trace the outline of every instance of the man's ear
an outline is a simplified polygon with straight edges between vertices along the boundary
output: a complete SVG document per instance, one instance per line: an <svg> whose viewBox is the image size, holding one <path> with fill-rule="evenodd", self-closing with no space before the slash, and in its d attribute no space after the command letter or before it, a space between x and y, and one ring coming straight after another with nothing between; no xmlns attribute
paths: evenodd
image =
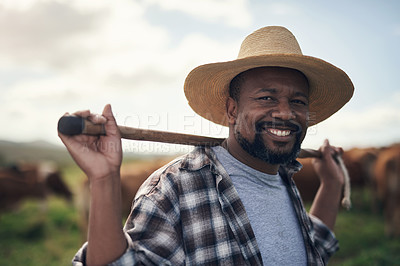
<svg viewBox="0 0 400 266"><path fill-rule="evenodd" d="M237 101L232 98L233 97L228 97L227 101L226 102L226 110L227 112L228 122L230 125L234 125L236 122L238 105Z"/></svg>

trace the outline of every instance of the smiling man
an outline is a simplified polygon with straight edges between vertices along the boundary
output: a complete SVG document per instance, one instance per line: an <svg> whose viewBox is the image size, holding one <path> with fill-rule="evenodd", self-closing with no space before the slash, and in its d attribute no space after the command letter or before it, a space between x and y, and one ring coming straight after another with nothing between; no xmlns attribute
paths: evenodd
<svg viewBox="0 0 400 266"><path fill-rule="evenodd" d="M309 87L307 79L301 72L293 69L278 67L259 67L242 72L233 79L230 84L230 96L227 101L227 114L230 134L223 145L224 149L220 147L213 148L219 160L227 171L239 195L251 224L265 265L306 265L308 260L301 230L301 224L296 216L296 212L291 201L286 184L278 172L281 165L289 165L296 159L306 132L308 123L308 111ZM333 204L338 205L334 200Z"/></svg>
<svg viewBox="0 0 400 266"><path fill-rule="evenodd" d="M296 159L308 127L324 120L336 112L351 98L354 88L349 78L343 71L320 59L303 55L295 38L286 28L273 26L260 29L249 35L243 42L237 60L203 65L190 72L185 81L185 94L193 110L210 121L229 127L229 136L220 147L197 147L191 152L175 160L154 173L144 183L135 197L132 209L124 228L121 227L121 214L120 167L122 159L121 138L109 104L104 108L102 117L85 111L75 113L105 125L107 136L71 136L59 135L74 159L89 178L91 195L88 242L79 250L73 261L75 265L103 265L109 263L115 265L324 265L338 248L338 243L332 231L336 220L344 179L341 170L331 156L341 152L341 148L331 147L327 140L320 149L324 157L314 161L314 167L320 178L321 184L310 210L307 214L291 176L302 167Z"/></svg>

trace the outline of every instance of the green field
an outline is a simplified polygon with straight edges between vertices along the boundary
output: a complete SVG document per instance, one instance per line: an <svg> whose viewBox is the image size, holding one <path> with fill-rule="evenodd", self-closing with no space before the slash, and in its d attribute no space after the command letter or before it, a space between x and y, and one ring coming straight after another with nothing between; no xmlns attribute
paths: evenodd
<svg viewBox="0 0 400 266"><path fill-rule="evenodd" d="M68 204L63 200L56 197L51 197L48 202L47 210L43 210L42 205L35 201L25 202L16 212L0 214L0 265L69 265L73 256L82 243L82 239L78 225L79 216L74 204ZM379 212L371 212L370 192L366 191L354 191L353 196L354 208L350 211L342 210L339 215L336 230L336 234L340 242L341 247L339 252L332 259L329 265L400 265L400 239L389 239L384 236L383 218ZM64 169L64 176L67 182L75 192L82 179L82 173L74 167Z"/></svg>

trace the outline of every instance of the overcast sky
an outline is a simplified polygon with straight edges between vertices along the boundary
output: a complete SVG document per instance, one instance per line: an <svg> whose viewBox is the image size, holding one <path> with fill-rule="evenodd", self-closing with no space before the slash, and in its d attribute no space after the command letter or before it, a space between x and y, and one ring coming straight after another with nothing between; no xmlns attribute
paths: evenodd
<svg viewBox="0 0 400 266"><path fill-rule="evenodd" d="M57 121L64 113L84 109L100 112L105 104L111 103L119 124L123 125L223 137L228 133L226 129L212 124L194 114L188 106L183 91L184 79L190 70L202 64L235 59L242 41L248 34L261 27L271 25L282 25L291 30L299 42L304 54L321 58L343 69L351 78L356 88L354 96L346 106L328 120L310 129L303 147L317 148L328 137L333 144L347 148L358 146L381 146L400 141L400 2L395 0L374 1L368 0L350 1L338 0L334 1L188 0L111 0L107 1L61 0L57 1L35 0L0 0L0 139L15 141L31 141L41 139L60 144L56 130ZM127 142L127 148L136 149L135 142Z"/></svg>

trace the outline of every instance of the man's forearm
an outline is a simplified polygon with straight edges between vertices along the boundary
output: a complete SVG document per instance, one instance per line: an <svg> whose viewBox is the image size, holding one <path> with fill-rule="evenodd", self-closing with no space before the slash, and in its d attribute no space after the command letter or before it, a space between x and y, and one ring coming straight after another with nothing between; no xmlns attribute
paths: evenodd
<svg viewBox="0 0 400 266"><path fill-rule="evenodd" d="M88 245L86 261L88 265L103 265L112 262L121 256L125 251L127 247L127 243L122 228L121 199L121 188L119 175L116 176L97 180L90 184L91 194L90 212L89 217L88 240Z"/></svg>
<svg viewBox="0 0 400 266"><path fill-rule="evenodd" d="M339 209L342 192L342 185L338 184L321 184L316 195L310 210L310 214L311 214L317 217L322 221L333 231L334 227Z"/></svg>

